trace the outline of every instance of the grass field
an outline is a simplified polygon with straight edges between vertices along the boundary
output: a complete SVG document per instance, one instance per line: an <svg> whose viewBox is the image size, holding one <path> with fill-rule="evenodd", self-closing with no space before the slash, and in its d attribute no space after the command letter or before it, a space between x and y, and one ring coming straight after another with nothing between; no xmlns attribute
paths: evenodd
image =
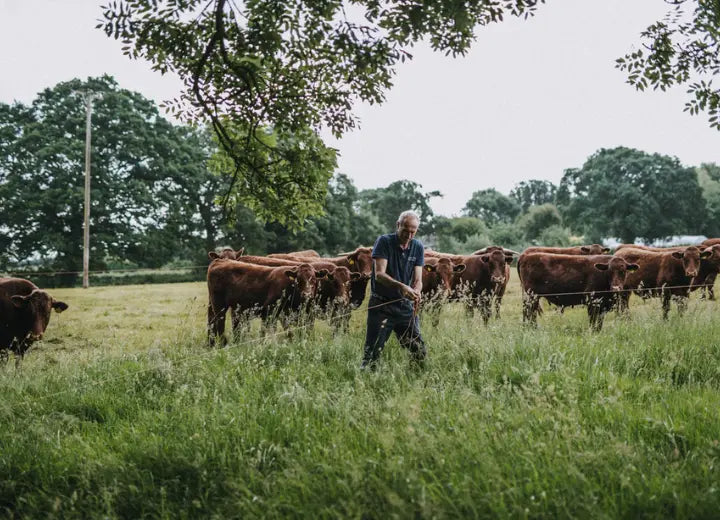
<svg viewBox="0 0 720 520"><path fill-rule="evenodd" d="M720 304L692 298L686 316L661 321L660 302L632 299L630 319L608 315L602 333L589 333L585 309L571 309L562 314L546 306L537 329L522 328L518 284L514 273L501 319L484 328L478 316L471 321L458 304L445 308L438 328L422 327L430 355L425 370L414 370L394 339L388 344L378 373L359 372L365 312L354 312L349 335L334 337L324 322L303 337L260 336L257 322L248 337L217 350L205 348L206 286L200 283L53 290L52 295L69 303L69 310L52 318L45 339L30 351L20 371L10 362L0 373L0 516L14 518L244 518L253 517L468 518L720 518Z"/></svg>

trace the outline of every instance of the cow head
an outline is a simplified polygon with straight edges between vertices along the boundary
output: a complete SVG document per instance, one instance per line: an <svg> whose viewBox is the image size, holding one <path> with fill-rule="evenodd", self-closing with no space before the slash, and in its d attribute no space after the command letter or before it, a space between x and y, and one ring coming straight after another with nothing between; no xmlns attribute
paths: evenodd
<svg viewBox="0 0 720 520"><path fill-rule="evenodd" d="M711 246L700 249L700 256L701 260L704 260L715 266L720 267L720 244L716 244Z"/></svg>
<svg viewBox="0 0 720 520"><path fill-rule="evenodd" d="M711 255L705 255L705 252L701 253L699 247L691 246L682 251L675 251L671 253L674 258L682 261L684 272L687 277L696 277L699 271L701 255L709 256Z"/></svg>
<svg viewBox="0 0 720 520"><path fill-rule="evenodd" d="M50 319L52 309L59 313L69 308L66 303L53 299L46 291L35 289L28 295L15 295L11 297L11 302L22 316L21 320L30 326L29 336L31 340L37 340L41 339L46 329Z"/></svg>
<svg viewBox="0 0 720 520"><path fill-rule="evenodd" d="M370 279L370 275L365 273L351 272L350 293L350 303L352 308L357 308L363 303L367 290L367 285Z"/></svg>
<svg viewBox="0 0 720 520"><path fill-rule="evenodd" d="M303 302L309 302L313 300L315 296L317 288L317 280L326 277L328 273L327 269L323 269L316 271L309 263L305 263L285 270L285 275L289 278Z"/></svg>
<svg viewBox="0 0 720 520"><path fill-rule="evenodd" d="M610 251L610 249L599 244L592 244L587 246L580 246L580 250L583 255L597 255L608 254Z"/></svg>
<svg viewBox="0 0 720 520"><path fill-rule="evenodd" d="M219 252L213 251L208 252L208 256L211 260L220 259L224 259L239 260L244 254L244 247L236 251L230 248L225 248Z"/></svg>
<svg viewBox="0 0 720 520"><path fill-rule="evenodd" d="M482 261L488 265L490 281L492 293L501 288L506 282L507 271L506 268L506 264L512 262L512 255L506 255L503 250L499 248L481 256Z"/></svg>
<svg viewBox="0 0 720 520"><path fill-rule="evenodd" d="M360 273L352 273L345 267L337 267L333 272L329 272L323 282L326 291L335 303L345 307L350 304L350 287L354 274L356 280L361 277Z"/></svg>
<svg viewBox="0 0 720 520"><path fill-rule="evenodd" d="M371 248L359 247L353 252L346 255L350 270L353 272L370 275L372 270Z"/></svg>
<svg viewBox="0 0 720 520"><path fill-rule="evenodd" d="M627 272L633 272L638 270L639 268L638 264L628 263L622 258L618 257L611 257L608 263L595 263L594 265L595 269L608 272L610 279L609 287L614 292L618 292L623 290L625 286L625 280Z"/></svg>
<svg viewBox="0 0 720 520"><path fill-rule="evenodd" d="M424 267L426 273L431 273L437 278L431 284L435 284L442 286L443 293L449 297L451 291L455 284L455 276L460 274L466 269L466 265L461 263L456 265L448 258L440 258L435 262L427 263Z"/></svg>

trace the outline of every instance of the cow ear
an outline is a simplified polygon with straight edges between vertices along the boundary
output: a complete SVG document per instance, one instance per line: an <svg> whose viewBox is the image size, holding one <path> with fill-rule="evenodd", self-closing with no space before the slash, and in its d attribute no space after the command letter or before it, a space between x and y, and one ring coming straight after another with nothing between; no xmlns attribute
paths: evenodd
<svg viewBox="0 0 720 520"><path fill-rule="evenodd" d="M489 261L489 255L482 255L481 258L483 262L488 263Z"/></svg>
<svg viewBox="0 0 720 520"><path fill-rule="evenodd" d="M327 278L331 280L333 279L332 273L331 275L327 269L321 269L316 271L316 278L319 279Z"/></svg>
<svg viewBox="0 0 720 520"><path fill-rule="evenodd" d="M628 264L626 267L626 271L633 272L637 271L639 269L639 265L637 264Z"/></svg>
<svg viewBox="0 0 720 520"><path fill-rule="evenodd" d="M580 248L581 252L586 254L589 253L590 249L589 248L585 246L581 246Z"/></svg>
<svg viewBox="0 0 720 520"><path fill-rule="evenodd" d="M15 295L11 296L11 301L15 307L20 308L21 308L26 304L28 300L27 296L18 295Z"/></svg>
<svg viewBox="0 0 720 520"><path fill-rule="evenodd" d="M355 264L357 260L358 254L359 253L355 252L347 256L348 262L350 265L354 265Z"/></svg>
<svg viewBox="0 0 720 520"><path fill-rule="evenodd" d="M674 251L673 253L672 251L672 256L677 259L679 259L683 258L683 253L678 251Z"/></svg>
<svg viewBox="0 0 720 520"><path fill-rule="evenodd" d="M707 250L703 250L700 254L700 258L703 259L710 258L708 257L712 256L712 250L706 249Z"/></svg>
<svg viewBox="0 0 720 520"><path fill-rule="evenodd" d="M285 271L286 276L291 280L296 280L297 274L297 270L295 269L290 269Z"/></svg>
<svg viewBox="0 0 720 520"><path fill-rule="evenodd" d="M609 254L610 252L610 248L606 247L605 246L602 250L602 253L605 254Z"/></svg>
<svg viewBox="0 0 720 520"><path fill-rule="evenodd" d="M350 279L353 281L357 281L361 279L362 277L361 273L353 272L351 273L350 274Z"/></svg>
<svg viewBox="0 0 720 520"><path fill-rule="evenodd" d="M236 251L235 252L236 257L242 256L245 255L245 249L246 248L242 247Z"/></svg>
<svg viewBox="0 0 720 520"><path fill-rule="evenodd" d="M596 269L603 271L608 270L609 266L609 264L607 264L595 263L594 265Z"/></svg>
<svg viewBox="0 0 720 520"><path fill-rule="evenodd" d="M507 264L511 264L514 258L512 255L506 255L505 257L505 261Z"/></svg>
<svg viewBox="0 0 720 520"><path fill-rule="evenodd" d="M67 309L69 306L65 303L61 301L53 300L52 304L52 308L58 313L60 313Z"/></svg>
<svg viewBox="0 0 720 520"><path fill-rule="evenodd" d="M460 273L466 270L466 265L464 264L459 264L453 267L453 272L456 273Z"/></svg>
<svg viewBox="0 0 720 520"><path fill-rule="evenodd" d="M210 251L209 253L208 251L208 257L212 260L219 258L219 254L218 253L214 251Z"/></svg>
<svg viewBox="0 0 720 520"><path fill-rule="evenodd" d="M431 272L436 272L436 266L427 264L425 266L426 271Z"/></svg>

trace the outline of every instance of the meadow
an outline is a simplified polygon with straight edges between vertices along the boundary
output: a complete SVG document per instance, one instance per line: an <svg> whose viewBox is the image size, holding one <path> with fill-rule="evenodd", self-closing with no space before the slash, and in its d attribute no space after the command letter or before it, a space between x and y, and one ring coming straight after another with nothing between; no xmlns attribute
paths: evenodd
<svg viewBox="0 0 720 520"><path fill-rule="evenodd" d="M659 300L632 299L629 319L609 314L601 333L590 333L585 309L568 309L562 314L546 304L537 329L522 327L519 288L515 270L501 316L485 327L478 316L471 320L458 303L445 308L439 326L422 325L430 356L424 369L414 368L394 338L388 343L377 373L359 371L366 312L354 311L348 335L335 335L323 321L304 334L262 336L256 322L248 336L234 340L224 349L207 349L205 331L207 292L204 282L53 290L51 294L71 305L65 313L53 315L44 340L31 349L19 371L11 361L0 373L0 516L11 518L252 518L256 517L383 518L719 518L720 510L720 303L702 301L693 293L687 314L662 321Z"/></svg>

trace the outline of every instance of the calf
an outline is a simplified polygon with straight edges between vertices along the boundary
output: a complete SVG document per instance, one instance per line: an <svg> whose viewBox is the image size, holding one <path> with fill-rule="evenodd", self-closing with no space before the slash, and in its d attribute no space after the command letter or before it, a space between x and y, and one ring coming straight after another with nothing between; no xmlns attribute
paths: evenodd
<svg viewBox="0 0 720 520"><path fill-rule="evenodd" d="M278 315L282 315L286 328L296 319L301 308L311 304L316 294L317 279L325 276L327 272L316 272L310 264L270 267L232 260L220 259L210 263L207 276L209 296L208 331L210 345L214 344L217 338L224 344L225 315L228 309L235 309L242 317L260 316L266 325L272 324Z"/></svg>
<svg viewBox="0 0 720 520"><path fill-rule="evenodd" d="M16 368L20 363L26 352L35 341L41 339L48 325L52 309L59 313L67 309L68 305L51 297L47 292L40 289L28 280L17 278L0 278L0 359L5 364L11 351L16 355Z"/></svg>
<svg viewBox="0 0 720 520"><path fill-rule="evenodd" d="M461 263L456 265L448 258L426 257L423 269L422 292L422 310L428 312L432 317L432 322L435 327L439 322L439 316L442 302L447 300L451 297L453 288L455 285L455 279L458 274L465 270L466 266Z"/></svg>
<svg viewBox="0 0 720 520"><path fill-rule="evenodd" d="M670 302L673 297L677 300L678 309L681 315L685 308L690 291L692 280L699 275L701 259L712 256L712 251L702 251L693 245L680 250L660 252L636 248L623 248L615 252L615 256L641 265L641 269L627 277L626 284L626 289L631 289L644 298L655 297L662 297L663 318L667 319L670 308ZM622 309L626 310L629 295L627 291L623 297Z"/></svg>
<svg viewBox="0 0 720 520"><path fill-rule="evenodd" d="M625 286L626 274L639 270L639 265L608 255L565 255L546 253L523 253L520 257L517 266L523 292L523 321L536 326L539 310L539 299L543 297L552 304L562 307L586 304L591 328L596 331L601 330L605 313L616 304L618 295L622 294Z"/></svg>

